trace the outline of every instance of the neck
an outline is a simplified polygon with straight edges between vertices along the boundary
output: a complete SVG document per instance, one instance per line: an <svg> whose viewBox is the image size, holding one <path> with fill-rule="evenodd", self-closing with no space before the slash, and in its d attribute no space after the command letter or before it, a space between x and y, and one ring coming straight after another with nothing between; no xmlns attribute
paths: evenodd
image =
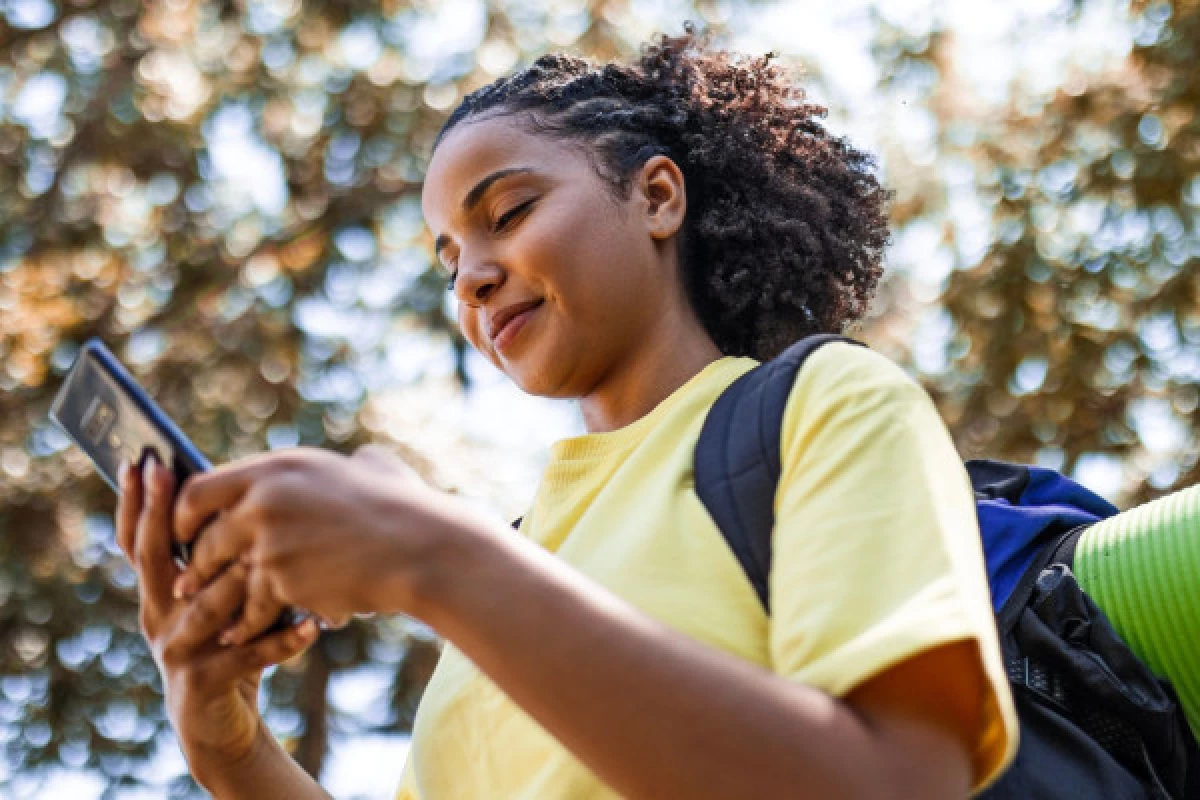
<svg viewBox="0 0 1200 800"><path fill-rule="evenodd" d="M581 411L588 434L612 431L626 426L650 412L666 398L722 355L694 314L683 313L664 317L647 336L642 338L636 351L612 369L593 391L580 399Z"/></svg>

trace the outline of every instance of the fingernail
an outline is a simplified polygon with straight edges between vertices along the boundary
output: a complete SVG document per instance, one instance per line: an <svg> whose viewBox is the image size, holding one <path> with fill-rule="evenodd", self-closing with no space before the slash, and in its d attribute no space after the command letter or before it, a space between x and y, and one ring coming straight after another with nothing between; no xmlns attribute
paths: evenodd
<svg viewBox="0 0 1200 800"><path fill-rule="evenodd" d="M185 594L185 587L186 583L184 577L180 576L175 581L173 585L173 595L176 600L180 600L184 598Z"/></svg>
<svg viewBox="0 0 1200 800"><path fill-rule="evenodd" d="M155 464L155 460L151 457L145 460L142 471L143 484L153 491L156 487L154 482Z"/></svg>
<svg viewBox="0 0 1200 800"><path fill-rule="evenodd" d="M130 477L130 463L127 458L123 458L120 462L118 469L118 480L120 485L123 489L127 488Z"/></svg>
<svg viewBox="0 0 1200 800"><path fill-rule="evenodd" d="M223 646L229 646L235 642L235 636L233 630L224 630L219 637L219 643Z"/></svg>

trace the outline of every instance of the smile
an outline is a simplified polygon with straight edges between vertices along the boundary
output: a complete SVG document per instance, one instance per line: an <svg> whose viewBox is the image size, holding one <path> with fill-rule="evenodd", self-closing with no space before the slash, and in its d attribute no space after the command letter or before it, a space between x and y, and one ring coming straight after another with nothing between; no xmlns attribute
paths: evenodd
<svg viewBox="0 0 1200 800"><path fill-rule="evenodd" d="M493 347L497 352L501 352L507 348L519 334L529 320L540 308L542 303L538 304L511 318L498 332L493 342Z"/></svg>

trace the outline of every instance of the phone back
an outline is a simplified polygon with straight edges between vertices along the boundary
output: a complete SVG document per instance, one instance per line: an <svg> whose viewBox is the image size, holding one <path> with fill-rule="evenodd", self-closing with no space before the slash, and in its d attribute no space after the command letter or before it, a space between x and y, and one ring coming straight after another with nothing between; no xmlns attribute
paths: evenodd
<svg viewBox="0 0 1200 800"><path fill-rule="evenodd" d="M211 468L209 463L137 384L112 353L96 338L85 343L51 407L49 415L89 457L112 488L119 493L118 469L123 459L138 463L149 451L174 471L177 486L191 473L206 471Z"/></svg>

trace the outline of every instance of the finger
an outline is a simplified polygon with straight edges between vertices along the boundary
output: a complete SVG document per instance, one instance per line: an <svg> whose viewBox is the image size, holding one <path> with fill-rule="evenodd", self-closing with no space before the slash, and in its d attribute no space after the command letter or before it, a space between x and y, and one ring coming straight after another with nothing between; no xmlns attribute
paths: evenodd
<svg viewBox="0 0 1200 800"><path fill-rule="evenodd" d="M190 652L210 642L236 618L238 611L245 600L247 588L247 575L245 566L237 562L196 594L180 617L175 633L172 637L171 646L179 648L181 652Z"/></svg>
<svg viewBox="0 0 1200 800"><path fill-rule="evenodd" d="M318 633L316 625L309 619L282 630L272 633L244 646L219 648L203 660L204 681L211 684L220 684L258 672L268 666L286 661L300 654L316 640Z"/></svg>
<svg viewBox="0 0 1200 800"><path fill-rule="evenodd" d="M253 569L250 573L246 598L241 618L222 634L220 640L224 644L240 645L253 639L270 628L283 610L285 606L273 596L267 579L261 569Z"/></svg>
<svg viewBox="0 0 1200 800"><path fill-rule="evenodd" d="M134 547L136 565L143 584L143 594L161 607L169 605L176 569L170 551L170 527L174 480L169 470L163 468L151 454L146 460L142 475L146 500L138 522Z"/></svg>
<svg viewBox="0 0 1200 800"><path fill-rule="evenodd" d="M116 515L116 543L131 564L134 559L134 546L136 530L142 507L142 484L138 470L128 461L124 461L119 472L119 483L121 488Z"/></svg>
<svg viewBox="0 0 1200 800"><path fill-rule="evenodd" d="M268 666L286 661L300 654L316 641L319 630L314 620L306 619L281 631L271 633L245 645L229 648L216 657L223 659L231 668L239 673L260 670Z"/></svg>
<svg viewBox="0 0 1200 800"><path fill-rule="evenodd" d="M351 613L340 613L324 617L319 618L319 624L323 629L332 630L342 629L348 625L353 616Z"/></svg>
<svg viewBox="0 0 1200 800"><path fill-rule="evenodd" d="M226 511L218 515L194 544L189 564L176 580L173 593L176 598L190 597L209 583L242 555L250 543L248 530L244 524L239 524L236 512Z"/></svg>
<svg viewBox="0 0 1200 800"><path fill-rule="evenodd" d="M285 460L280 452L271 452L250 456L207 472L194 474L188 478L181 489L176 505L174 518L176 539L182 543L190 542L210 521L214 515L237 504L250 486L264 471L278 467Z"/></svg>

